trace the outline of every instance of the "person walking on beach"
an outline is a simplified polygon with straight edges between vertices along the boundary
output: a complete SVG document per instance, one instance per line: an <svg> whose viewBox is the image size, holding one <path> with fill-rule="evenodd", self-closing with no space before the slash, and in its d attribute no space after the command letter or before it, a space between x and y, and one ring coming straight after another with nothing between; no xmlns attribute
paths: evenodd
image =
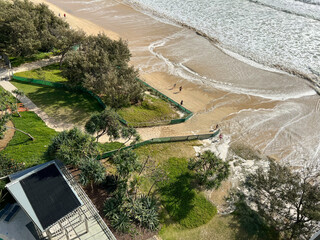
<svg viewBox="0 0 320 240"><path fill-rule="evenodd" d="M180 93L182 90L182 86L180 86L179 89Z"/></svg>
<svg viewBox="0 0 320 240"><path fill-rule="evenodd" d="M60 12L59 14L58 14L60 18L61 16Z"/></svg>
<svg viewBox="0 0 320 240"><path fill-rule="evenodd" d="M183 105L183 100L181 100L180 105Z"/></svg>
<svg viewBox="0 0 320 240"><path fill-rule="evenodd" d="M173 86L174 89L176 86L176 82Z"/></svg>
<svg viewBox="0 0 320 240"><path fill-rule="evenodd" d="M219 136L220 142L222 140L223 136L220 132Z"/></svg>
<svg viewBox="0 0 320 240"><path fill-rule="evenodd" d="M66 17L66 14L64 12L64 17Z"/></svg>

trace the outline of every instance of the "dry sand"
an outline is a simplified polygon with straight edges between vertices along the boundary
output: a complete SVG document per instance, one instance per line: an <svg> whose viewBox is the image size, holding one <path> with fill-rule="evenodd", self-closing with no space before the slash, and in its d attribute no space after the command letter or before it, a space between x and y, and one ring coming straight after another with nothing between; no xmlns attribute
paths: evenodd
<svg viewBox="0 0 320 240"><path fill-rule="evenodd" d="M91 22L84 19L81 19L77 18L70 14L67 14L66 20L70 25L73 29L81 29L85 32L90 35L95 35L99 33L104 33L110 38L114 40L118 40L120 38L118 34L116 33L103 28ZM40 0L30 0L36 4L43 3L47 4L52 11L57 15L60 13L61 17L64 18L63 15L65 11L58 7L48 2Z"/></svg>
<svg viewBox="0 0 320 240"><path fill-rule="evenodd" d="M1 140L0 138L0 151L2 151L7 145L10 141L14 135L15 131L14 129L7 129L5 133L4 132L4 136ZM12 127L14 127L13 123L11 121L7 123L7 126Z"/></svg>

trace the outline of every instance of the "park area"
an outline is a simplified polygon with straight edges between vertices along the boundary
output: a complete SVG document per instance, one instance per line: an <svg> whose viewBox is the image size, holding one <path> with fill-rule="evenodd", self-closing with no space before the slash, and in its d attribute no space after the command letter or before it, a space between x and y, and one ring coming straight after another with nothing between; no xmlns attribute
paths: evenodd
<svg viewBox="0 0 320 240"><path fill-rule="evenodd" d="M16 80L11 81L17 88L25 93L27 97L31 99L35 104L52 118L58 121L82 127L92 114L103 110L103 106L94 98L90 95L83 92L68 90L69 89L51 87L43 85L26 83ZM154 126L157 125L168 124L170 120L180 118L177 109L168 102L148 92L144 97L142 102L128 107L117 109L118 114L130 125L136 127ZM19 77L29 78L42 80L55 83L62 83L67 84L67 80L62 74L58 64L54 64L42 68L14 74Z"/></svg>

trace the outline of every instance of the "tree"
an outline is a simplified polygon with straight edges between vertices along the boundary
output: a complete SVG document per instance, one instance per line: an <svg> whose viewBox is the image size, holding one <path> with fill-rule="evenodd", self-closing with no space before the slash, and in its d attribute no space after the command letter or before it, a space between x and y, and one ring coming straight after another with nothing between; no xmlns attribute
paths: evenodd
<svg viewBox="0 0 320 240"><path fill-rule="evenodd" d="M306 169L306 171L299 171L293 172L289 167L280 165L274 161L270 161L269 168L266 172L260 167L255 173L249 174L244 185L249 192L246 193L248 202L255 205L260 216L262 216L267 223L275 228L281 234L283 239L309 239L319 223L320 219L320 189L318 180L320 176L320 172L312 173L310 169Z"/></svg>
<svg viewBox="0 0 320 240"><path fill-rule="evenodd" d="M55 32L55 36L57 39L57 43L56 41L55 47L59 49L60 51L61 56L60 61L60 68L61 68L65 55L77 45L81 44L82 40L83 42L85 38L85 33L81 30L75 30L63 27L59 27Z"/></svg>
<svg viewBox="0 0 320 240"><path fill-rule="evenodd" d="M97 134L96 138L98 142L98 140L102 135L107 134L111 140L120 138L121 134L121 130L122 126L120 122L120 118L119 116L114 110L110 109L105 109L105 110L99 113L93 114L86 124L85 127L86 131L91 134Z"/></svg>
<svg viewBox="0 0 320 240"><path fill-rule="evenodd" d="M133 144L141 138L133 127L127 127L123 126L120 122L120 117L113 109L106 108L105 110L99 113L93 114L87 122L85 126L86 131L91 134L97 134L96 138L98 142L98 140L102 135L107 134L111 140L119 139L121 137L127 139L126 143L133 138Z"/></svg>
<svg viewBox="0 0 320 240"><path fill-rule="evenodd" d="M195 173L195 178L202 187L203 185L205 189L211 189L215 188L216 189L220 186L222 181L228 178L230 172L229 168L229 164L216 156L213 152L207 150L201 154L200 154L195 158L191 158L188 167L191 171L192 169Z"/></svg>
<svg viewBox="0 0 320 240"><path fill-rule="evenodd" d="M93 184L97 184L103 182L106 176L106 170L104 166L98 160L91 158L90 159L84 160L81 163L80 168L81 172L79 176L80 183L84 185L90 185L91 189L92 192L93 188Z"/></svg>
<svg viewBox="0 0 320 240"><path fill-rule="evenodd" d="M138 157L135 152L134 152L130 149L126 150L121 150L112 156L112 162L116 165L117 173L118 177L122 180L128 180L130 176L131 173L139 169L141 166L138 161Z"/></svg>
<svg viewBox="0 0 320 240"><path fill-rule="evenodd" d="M49 51L53 49L57 41L57 40L54 34L58 28L69 28L69 24L58 17L44 4L40 4L36 5L31 2L26 0L24 1L17 0L11 1L6 1L0 0L0 5L1 9L0 16L0 50L10 56L28 56L40 51Z"/></svg>
<svg viewBox="0 0 320 240"><path fill-rule="evenodd" d="M98 145L94 138L88 134L82 132L78 128L73 128L72 130L60 132L56 137L54 137L51 143L48 148L47 153L51 156L56 158L62 161L66 164L69 164L73 166L80 166L82 160L86 160L87 159L96 157L99 153Z"/></svg>
<svg viewBox="0 0 320 240"><path fill-rule="evenodd" d="M121 40L117 41L113 41L103 34L99 34L98 36L89 36L83 41L78 51L71 52L65 58L64 63L63 74L67 77L70 84L76 86L81 86L85 87L96 94L101 97L105 104L114 108L120 108L138 102L142 100L142 87L140 83L137 79L138 73L134 68L128 65L131 56L126 42Z"/></svg>

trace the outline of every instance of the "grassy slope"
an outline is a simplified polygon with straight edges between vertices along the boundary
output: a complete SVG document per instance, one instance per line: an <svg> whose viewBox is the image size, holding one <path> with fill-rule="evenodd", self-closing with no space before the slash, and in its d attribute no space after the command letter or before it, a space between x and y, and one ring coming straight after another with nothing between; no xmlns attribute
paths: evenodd
<svg viewBox="0 0 320 240"><path fill-rule="evenodd" d="M31 78L43 80L54 82L66 82L67 80L66 78L61 75L61 71L59 68L59 64L57 63L55 64L49 65L39 69L34 69L34 70L16 73L14 74L17 76L29 78Z"/></svg>
<svg viewBox="0 0 320 240"><path fill-rule="evenodd" d="M13 122L15 127L26 132L30 134L34 137L34 141L30 140L30 138L26 135L17 131L16 131L14 136L7 146L2 152L9 157L19 162L24 162L26 167L28 167L45 162L50 160L45 154L47 147L50 143L52 138L57 134L53 129L48 128L45 124L35 113L31 112L21 112L21 118L17 117L13 117Z"/></svg>
<svg viewBox="0 0 320 240"><path fill-rule="evenodd" d="M164 162L162 167L168 175L166 181L161 184L159 189L161 201L170 217L168 221L168 216L164 216L164 223L165 227L171 225L170 220L180 224L182 228L187 228L189 229L201 226L211 220L212 218L217 212L216 208L204 197L204 195L195 190L192 185L192 172L188 168L188 162L186 158L170 158Z"/></svg>
<svg viewBox="0 0 320 240"><path fill-rule="evenodd" d="M141 126L141 122L143 126L147 126L154 125L153 122L160 122L169 123L170 120L179 118L179 116L175 110L170 104L163 100L159 98L149 95L145 95L143 102L137 106L132 106L128 108L121 109L117 111L119 115L127 121L130 125L135 126Z"/></svg>
<svg viewBox="0 0 320 240"><path fill-rule="evenodd" d="M96 111L103 110L98 106L97 108L96 100L91 97L78 93L73 93L60 89L51 90L51 88L38 86L29 84L25 84L18 82L13 82L15 86L24 91L33 102L42 109L50 116L66 122L81 125L87 120L89 115ZM157 125L151 122L160 122L164 124L168 123L172 119L180 118L175 109L167 102L154 96L146 95L144 101L139 105L121 109L117 111L119 115L127 121L131 125L135 127ZM65 82L68 80L63 77L59 68L59 64L53 64L42 68L18 73L14 75L24 77L38 79L54 82ZM81 112L81 104L83 104L83 112ZM55 109L59 108L59 111L56 113ZM45 96L48 95L47 102Z"/></svg>
<svg viewBox="0 0 320 240"><path fill-rule="evenodd" d="M93 113L103 109L95 99L88 95L55 88L18 82L16 81L12 81L12 84L22 91L40 108L44 111L51 117L61 122L67 123L71 123L79 126L84 125Z"/></svg>
<svg viewBox="0 0 320 240"><path fill-rule="evenodd" d="M34 54L28 57L14 57L10 58L10 59L12 66L13 67L17 67L25 63L36 61L43 59L49 58L54 55L52 52L45 53L43 52L39 52L41 53Z"/></svg>
<svg viewBox="0 0 320 240"><path fill-rule="evenodd" d="M197 239L210 240L246 240L250 239L254 240L263 239L272 239L267 236L263 238L257 236L257 234L250 234L250 227L248 224L244 224L237 216L229 215L220 215L218 214L212 218L209 222L201 226L191 229L181 226L181 224L173 222L169 215L164 213L162 216L162 221L168 224L164 224L159 234L163 240L193 240ZM154 161L154 165L157 166L167 161L170 157L187 158L193 157L195 153L193 146L197 146L201 143L197 141L192 141L188 142L184 142L170 143L147 145L134 150L143 162L149 155ZM151 182L147 177L142 177L142 184L140 187L142 191L147 192L151 186ZM255 232L260 234L260 228ZM178 164L176 169L178 170L180 164ZM203 217L199 217L200 222ZM264 234L262 230L260 235ZM181 184L183 185L183 180ZM200 211L204 209L200 209Z"/></svg>

